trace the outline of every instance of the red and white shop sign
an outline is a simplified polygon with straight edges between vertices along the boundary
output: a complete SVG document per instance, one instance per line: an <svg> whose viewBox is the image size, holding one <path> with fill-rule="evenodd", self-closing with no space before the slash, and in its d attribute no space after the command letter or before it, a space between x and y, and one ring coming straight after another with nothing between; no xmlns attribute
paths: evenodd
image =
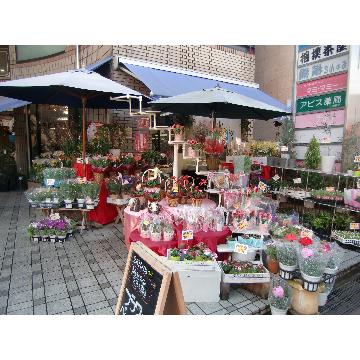
<svg viewBox="0 0 360 360"><path fill-rule="evenodd" d="M347 86L347 73L342 74L308 82L297 84L297 98L300 98L308 96L312 96L316 95L335 91L345 89Z"/></svg>
<svg viewBox="0 0 360 360"><path fill-rule="evenodd" d="M137 152L141 152L145 151L149 149L149 134L145 133L137 132L135 135L135 151Z"/></svg>
<svg viewBox="0 0 360 360"><path fill-rule="evenodd" d="M345 117L345 110L335 110L337 111L332 111L317 113L301 115L297 115L295 118L295 129L312 128L317 128L325 125L323 124L334 125L343 125Z"/></svg>
<svg viewBox="0 0 360 360"><path fill-rule="evenodd" d="M143 118L138 118L137 121L137 127L140 128L149 128L150 124L150 119L147 117L141 117Z"/></svg>

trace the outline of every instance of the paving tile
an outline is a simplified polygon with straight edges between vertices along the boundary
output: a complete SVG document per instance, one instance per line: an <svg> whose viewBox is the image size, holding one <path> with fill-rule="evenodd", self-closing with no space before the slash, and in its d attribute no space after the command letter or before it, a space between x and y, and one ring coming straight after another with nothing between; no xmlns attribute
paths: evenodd
<svg viewBox="0 0 360 360"><path fill-rule="evenodd" d="M101 289L111 288L111 284L108 282L104 282L106 283L101 283L99 284Z"/></svg>
<svg viewBox="0 0 360 360"><path fill-rule="evenodd" d="M210 314L223 309L223 307L217 302L211 302L201 303L197 302L196 304L198 305L205 314Z"/></svg>
<svg viewBox="0 0 360 360"><path fill-rule="evenodd" d="M231 304L235 305L237 304L248 300L248 298L244 296L244 295L232 290L230 290L229 298L228 300Z"/></svg>
<svg viewBox="0 0 360 360"><path fill-rule="evenodd" d="M69 298L66 298L68 299L64 299L50 302L47 303L47 308L48 314L55 314L66 311L71 309L71 303Z"/></svg>
<svg viewBox="0 0 360 360"><path fill-rule="evenodd" d="M27 291L18 293L14 293L9 295L8 305L14 305L32 300L32 291L31 290Z"/></svg>
<svg viewBox="0 0 360 360"><path fill-rule="evenodd" d="M101 301L106 300L106 299L102 291L98 290L99 291L95 291L88 293L82 294L82 295L85 305L90 305Z"/></svg>
<svg viewBox="0 0 360 360"><path fill-rule="evenodd" d="M0 290L0 297L5 296L7 296L9 292L8 290Z"/></svg>
<svg viewBox="0 0 360 360"><path fill-rule="evenodd" d="M100 309L90 312L89 311L89 315L114 315L114 312L112 308L110 307L106 307L101 309Z"/></svg>
<svg viewBox="0 0 360 360"><path fill-rule="evenodd" d="M70 298L72 305L72 306L74 309L77 308L84 306L84 304L83 300L81 296L74 296Z"/></svg>
<svg viewBox="0 0 360 360"><path fill-rule="evenodd" d="M38 287L40 288L33 289L33 300L38 299L45 296L45 291L44 287Z"/></svg>
<svg viewBox="0 0 360 360"><path fill-rule="evenodd" d="M33 309L34 308L30 307L29 308L17 310L17 311L9 312L6 314L11 315L33 315Z"/></svg>
<svg viewBox="0 0 360 360"><path fill-rule="evenodd" d="M82 295L90 292L99 291L101 290L100 286L98 284L96 285L91 286L84 288L80 288L80 291Z"/></svg>
<svg viewBox="0 0 360 360"><path fill-rule="evenodd" d="M55 295L55 294L67 292L67 289L65 283L64 285L54 284L56 285L46 286L45 287L45 292L46 296L48 296Z"/></svg>
<svg viewBox="0 0 360 360"><path fill-rule="evenodd" d="M74 290L68 291L70 297L72 297L80 295L80 291L78 289Z"/></svg>
<svg viewBox="0 0 360 360"><path fill-rule="evenodd" d="M45 304L46 300L46 298L44 297L40 297L42 298L38 298L33 300L34 306L34 307L40 305Z"/></svg>
<svg viewBox="0 0 360 360"><path fill-rule="evenodd" d="M6 313L6 307L0 307L0 315L5 315Z"/></svg>
<svg viewBox="0 0 360 360"><path fill-rule="evenodd" d="M87 312L85 306L81 306L83 307L75 308L73 310L75 315L83 315L87 314Z"/></svg>
<svg viewBox="0 0 360 360"><path fill-rule="evenodd" d="M112 288L106 288L101 290L103 291L103 292L106 298L107 299L111 299L117 296L117 295Z"/></svg>
<svg viewBox="0 0 360 360"><path fill-rule="evenodd" d="M21 303L20 303L13 305L8 305L7 310L8 314L9 313L20 310L30 308L34 307L33 306L33 300Z"/></svg>
<svg viewBox="0 0 360 360"><path fill-rule="evenodd" d="M34 315L47 315L46 305L44 303L43 305L35 306L34 307Z"/></svg>
<svg viewBox="0 0 360 360"><path fill-rule="evenodd" d="M188 305L187 303L187 308L190 310L193 315L205 315L205 312L195 303L189 303Z"/></svg>
<svg viewBox="0 0 360 360"><path fill-rule="evenodd" d="M87 312L90 313L92 311L104 308L105 307L109 307L109 304L107 300L103 301L88 305L86 305Z"/></svg>
<svg viewBox="0 0 360 360"><path fill-rule="evenodd" d="M212 315L227 315L229 314L228 310L223 308L222 310L217 311L213 313L210 314Z"/></svg>
<svg viewBox="0 0 360 360"><path fill-rule="evenodd" d="M77 281L79 288L84 288L92 286L99 284L98 283L95 277L90 277L86 278L80 279Z"/></svg>
<svg viewBox="0 0 360 360"><path fill-rule="evenodd" d="M0 307L6 307L8 302L8 296L1 296L0 299Z"/></svg>

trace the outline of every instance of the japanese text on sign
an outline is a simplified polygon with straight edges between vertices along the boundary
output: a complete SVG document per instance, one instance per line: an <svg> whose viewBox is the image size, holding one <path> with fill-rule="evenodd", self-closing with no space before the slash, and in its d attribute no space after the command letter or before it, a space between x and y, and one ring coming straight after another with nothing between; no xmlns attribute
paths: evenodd
<svg viewBox="0 0 360 360"><path fill-rule="evenodd" d="M304 50L299 52L298 57L298 66L300 66L308 64L322 60L330 58L337 55L346 53L349 50L347 45L320 45L309 49Z"/></svg>
<svg viewBox="0 0 360 360"><path fill-rule="evenodd" d="M344 107L345 105L346 91L334 93L319 96L300 99L297 100L296 107L297 112L307 112L321 110L329 109L333 108Z"/></svg>
<svg viewBox="0 0 360 360"><path fill-rule="evenodd" d="M317 63L302 67L297 70L297 82L312 80L321 77L338 73L348 71L348 55L342 56L327 60L320 63Z"/></svg>
<svg viewBox="0 0 360 360"><path fill-rule="evenodd" d="M360 223L350 223L350 230L360 230Z"/></svg>

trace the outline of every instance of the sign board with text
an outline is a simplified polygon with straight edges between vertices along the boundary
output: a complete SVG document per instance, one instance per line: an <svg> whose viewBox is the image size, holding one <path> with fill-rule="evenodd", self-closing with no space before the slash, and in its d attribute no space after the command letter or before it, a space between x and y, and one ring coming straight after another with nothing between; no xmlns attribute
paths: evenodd
<svg viewBox="0 0 360 360"><path fill-rule="evenodd" d="M347 53L349 50L349 45L318 45L313 47L299 51L298 56L298 66L306 65L320 61L332 58L338 55Z"/></svg>
<svg viewBox="0 0 360 360"><path fill-rule="evenodd" d="M345 120L345 110L340 109L340 110L331 111L316 113L307 114L301 115L297 115L295 118L295 129L315 128L323 127L325 123L330 126L336 126L343 125Z"/></svg>
<svg viewBox="0 0 360 360"><path fill-rule="evenodd" d="M329 94L321 95L313 97L309 97L297 100L296 105L296 109L297 113L306 112L313 112L317 111L343 107L345 106L346 94L345 90L340 92L337 92Z"/></svg>
<svg viewBox="0 0 360 360"><path fill-rule="evenodd" d="M342 55L344 56L337 57L318 63L316 63L302 67L297 70L297 82L307 81L322 77L328 76L339 73L348 71L349 60L348 59L348 55Z"/></svg>

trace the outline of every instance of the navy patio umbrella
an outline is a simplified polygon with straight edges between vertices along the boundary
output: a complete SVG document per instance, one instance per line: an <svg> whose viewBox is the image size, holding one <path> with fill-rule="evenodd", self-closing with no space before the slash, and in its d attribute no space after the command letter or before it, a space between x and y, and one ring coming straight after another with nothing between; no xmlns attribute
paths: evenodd
<svg viewBox="0 0 360 360"><path fill-rule="evenodd" d="M79 69L64 72L9 81L0 82L0 95L33 103L38 104L43 104L60 105L78 108L82 108L83 134L82 132L83 150L83 159L86 155L86 129L85 108L127 108L128 102L123 103L111 100L111 97L122 96L132 96L143 97L146 104L147 97L138 92L86 69ZM130 97L130 101L134 101Z"/></svg>

